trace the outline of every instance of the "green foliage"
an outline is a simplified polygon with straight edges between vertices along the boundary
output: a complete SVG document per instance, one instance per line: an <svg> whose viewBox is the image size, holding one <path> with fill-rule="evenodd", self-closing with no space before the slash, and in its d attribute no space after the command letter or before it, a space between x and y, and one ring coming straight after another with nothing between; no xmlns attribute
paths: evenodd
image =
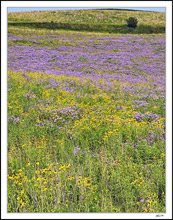
<svg viewBox="0 0 173 220"><path fill-rule="evenodd" d="M55 213L60 212L93 212L140 213L149 212L156 213L165 212L165 107L165 99L161 95L159 88L148 80L130 84L132 92L121 90L127 86L127 82L112 80L110 86L104 77L99 80L93 78L64 75L52 75L27 71L28 73L8 71L8 212L36 213L49 212ZM12 43L20 45L34 45L54 47L75 45L80 43L80 35L87 37L110 37L110 34L86 33L79 33L64 31L54 31L46 29L33 29L26 27L21 30L21 26L17 27L9 27L10 34L22 36L24 40L10 41L9 45L13 47ZM154 121L144 119L140 121L136 120L133 116L137 111L145 115L146 111L160 116ZM126 26L116 31L136 33L140 31L152 32L154 27L139 26L135 29ZM86 53L75 59L81 65L90 61ZM70 37L74 41L64 40L51 40L50 35ZM128 69L137 77L140 70L135 71L134 66L139 66L139 61L136 57L133 67ZM156 38L151 41L151 37L146 34L141 42L154 43ZM145 107L138 105L134 106L134 97L139 101L145 101ZM52 55L46 62L53 64L59 59ZM112 48L114 54L121 52L121 48L117 46ZM158 54L164 49L160 46L154 48ZM146 96L153 90L158 97ZM94 45L99 44L103 45L103 41L97 39ZM33 36L38 36L38 41L33 40ZM116 65L117 60L108 60ZM84 72L92 73L87 67ZM101 67L97 73L103 74ZM136 40L135 36L132 40L134 45ZM149 62L143 56L143 62ZM61 65L57 64L57 68L61 69ZM116 74L113 70L108 74ZM147 89L139 92L139 88ZM125 53L129 48L124 48ZM70 11L69 16L74 15ZM86 39L81 43L87 43ZM54 82L59 86L53 86ZM139 98L139 94L145 95ZM63 89L68 87L68 91Z"/></svg>
<svg viewBox="0 0 173 220"><path fill-rule="evenodd" d="M138 27L137 26L138 21L137 18L131 17L130 16L127 20L128 27L134 28Z"/></svg>
<svg viewBox="0 0 173 220"><path fill-rule="evenodd" d="M110 98L112 95L107 92L107 96L100 98L98 94L97 89L89 78L84 82L80 82L77 77L51 76L51 78L59 82L61 86L55 89L45 88L49 83L50 75L31 73L25 74L25 78L19 73L9 72L9 82L12 88L8 93L8 116L13 118L8 125L8 212L165 212L165 177L164 175L165 165L164 142L159 139L151 146L148 144L146 137L151 130L160 134L162 125L161 122L155 125L145 122L140 123L133 120L127 111L125 117L123 109L112 113L115 108ZM70 112L57 113L57 118L62 120L58 120L53 124L59 127L51 127L51 124L54 120L54 109L58 109L66 106L80 106L80 113L84 114L77 119L72 119ZM74 81L69 86L76 89L73 94L64 92L62 89L67 82ZM91 97L93 93L96 101L92 102L90 98L84 96L85 92ZM47 98L51 99L50 105L46 108ZM26 96L29 90L32 91L29 100ZM94 109L100 105L97 117ZM121 94L118 101L122 102L123 94ZM111 113L114 118L114 122L109 118ZM19 121L13 120L17 117L21 117ZM128 104L124 102L124 106L128 109ZM118 84L116 84L116 89L118 89ZM129 108L131 102L129 98ZM151 110L155 108L150 106ZM41 122L45 123L44 127ZM80 99L76 96L80 95ZM142 137L141 141L138 137Z"/></svg>
<svg viewBox="0 0 173 220"><path fill-rule="evenodd" d="M14 26L34 28L69 30L97 32L120 33L124 34L129 33L137 34L138 33L142 34L143 33L165 33L165 13L157 12L132 11L126 10L71 10L65 11L58 10L60 11L53 11L27 12L23 13L19 12L14 13L8 13L8 23L9 27ZM136 18L139 23L140 23L140 27L134 28L130 28L126 25L128 17Z"/></svg>

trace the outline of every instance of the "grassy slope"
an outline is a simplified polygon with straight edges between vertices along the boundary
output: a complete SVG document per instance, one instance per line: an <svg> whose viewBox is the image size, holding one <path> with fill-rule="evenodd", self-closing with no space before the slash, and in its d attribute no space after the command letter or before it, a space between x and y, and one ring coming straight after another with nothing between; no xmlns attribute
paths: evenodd
<svg viewBox="0 0 173 220"><path fill-rule="evenodd" d="M9 71L8 80L8 115L10 119L8 123L8 212L135 212L165 212L165 143L159 137L151 147L147 141L149 132L153 133L155 138L164 134L162 121L164 114L157 124L139 123L129 115L131 110L134 97L127 93L123 93L119 81L114 81L113 88L116 92L107 92L107 80L101 79L102 88L98 90L96 81L83 78L51 75L32 73L22 74ZM19 44L33 46L45 46L54 47L80 43L84 39L111 36L105 33L80 33L80 39L77 32L65 31L56 31L23 27L15 27L9 26L9 33L25 39L15 39L8 41L10 47ZM63 131L64 126L60 124L61 130L60 134L56 127L50 127L47 121L46 126L36 126L39 119L43 121L53 116L50 110L62 108L77 105L84 115L75 123L68 112L61 117L74 125L72 129L67 127L67 131ZM149 112L160 114L159 109L164 111L163 106L164 101L160 98L147 101L152 104L147 107ZM52 36L69 38L65 41L60 40L53 41ZM69 93L62 90L68 86L75 91ZM142 136L142 140L138 142L138 148L131 145ZM40 22L45 20L40 15L37 19L29 21ZM9 22L20 22L11 18L11 13L9 13ZM153 46L160 54L163 48L158 49L153 42ZM21 48L21 53L15 61L19 62L23 53ZM54 88L49 87L52 83L60 83ZM123 109L116 110L116 106L120 106L124 103ZM111 114L114 118L114 123L108 118ZM23 13L28 20L30 13ZM150 79L147 85L142 85L149 89ZM159 25L159 19L152 20ZM98 115L95 114L94 106L98 111ZM52 21L48 14L47 21ZM156 87L159 95L160 87ZM128 143L124 144L126 138L128 138ZM91 102L94 95L95 103ZM150 34L144 36L150 39ZM133 87L137 89L140 84ZM68 138L71 133L72 140ZM83 59L78 61L87 62ZM146 101L144 96L141 100ZM107 13L114 13L112 12L107 10ZM74 147L80 147L81 152L77 148ZM105 116L100 120L101 115ZM38 11L33 14L38 15ZM49 105L45 108L49 100ZM22 13L13 13L18 15ZM37 110L38 106L41 112ZM115 94L116 100L113 99Z"/></svg>
<svg viewBox="0 0 173 220"><path fill-rule="evenodd" d="M8 13L8 21L10 25L15 25L41 28L60 29L74 30L103 32L120 33L161 33L165 32L165 13L159 12L130 11L120 10L75 10L77 11L67 10L59 11L53 10L55 11L41 11ZM127 26L126 19L129 17L136 17L138 20L138 26L136 29L128 28Z"/></svg>

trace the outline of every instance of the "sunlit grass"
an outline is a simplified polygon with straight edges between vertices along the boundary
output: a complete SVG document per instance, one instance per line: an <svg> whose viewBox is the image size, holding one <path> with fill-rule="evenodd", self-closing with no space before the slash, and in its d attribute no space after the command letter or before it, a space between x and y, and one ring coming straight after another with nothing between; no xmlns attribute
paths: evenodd
<svg viewBox="0 0 173 220"><path fill-rule="evenodd" d="M92 9L90 10L63 10L41 11L19 12L9 12L8 15L8 21L11 22L51 22L60 23L58 22L66 23L99 24L107 24L122 25L127 23L126 20L129 17L133 17L135 16L138 20L140 24L151 25L165 25L165 13L161 12L140 11L120 10L96 10Z"/></svg>
<svg viewBox="0 0 173 220"><path fill-rule="evenodd" d="M8 138L8 212L15 212L135 212L164 212L165 184L165 151L163 138L164 132L163 118L159 118L156 122L142 120L138 122L133 116L136 110L126 110L131 108L132 96L128 102L124 102L121 109L116 110L116 106L121 104L125 94L117 92L117 101L112 101L110 92L102 96L97 91L93 97L93 92L97 90L90 78L84 80L80 78L32 73L23 74L10 71L8 75L8 110L9 129ZM76 88L73 94L62 90L65 84L72 80L72 86L81 85L82 89ZM49 88L48 79L54 80L60 83L60 87ZM87 98L82 90L92 87L92 91L88 89ZM150 112L156 112L157 106L150 107ZM148 139L149 133L153 133L153 138ZM114 83L115 88L119 88L118 83ZM154 143L149 142L154 139Z"/></svg>
<svg viewBox="0 0 173 220"><path fill-rule="evenodd" d="M115 33L128 34L126 33L138 34L142 34L161 33L165 33L165 13L161 12L134 11L124 10L57 10L51 11L42 11L20 12L14 12L8 13L8 26L14 26L34 28L44 29L61 30L71 30L87 32L89 31L92 32ZM138 20L138 24L137 28L132 28L128 27L127 23L127 19L134 16Z"/></svg>
<svg viewBox="0 0 173 220"><path fill-rule="evenodd" d="M165 34L130 34L124 35L118 34L70 31L8 26L8 33L8 212L115 212L124 213L165 212ZM165 13L100 10L87 10L85 11L58 11L40 12L8 13L8 22L56 22L99 24L109 25L116 24L124 25L126 17L135 16L142 25L159 25L164 26Z"/></svg>

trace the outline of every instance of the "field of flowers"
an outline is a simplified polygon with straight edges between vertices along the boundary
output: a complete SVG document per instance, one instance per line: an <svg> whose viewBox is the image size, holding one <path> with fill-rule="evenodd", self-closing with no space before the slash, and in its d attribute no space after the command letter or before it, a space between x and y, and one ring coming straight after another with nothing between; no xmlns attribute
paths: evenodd
<svg viewBox="0 0 173 220"><path fill-rule="evenodd" d="M8 212L137 212L165 212L165 34L131 35L72 32L10 27L8 34Z"/></svg>

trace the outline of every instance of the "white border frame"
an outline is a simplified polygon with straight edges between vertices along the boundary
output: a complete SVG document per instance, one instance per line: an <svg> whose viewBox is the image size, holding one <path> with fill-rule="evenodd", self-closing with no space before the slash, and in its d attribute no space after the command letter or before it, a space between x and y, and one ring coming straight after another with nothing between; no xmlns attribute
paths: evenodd
<svg viewBox="0 0 173 220"><path fill-rule="evenodd" d="M2 121L1 126L2 135L1 144L1 175L2 179L1 184L1 199L2 205L1 207L2 219L72 219L153 219L158 218L157 214L163 219L172 219L172 1L41 1L1 1L1 31L2 35L1 42L1 59L2 63L1 68L1 98L2 102L1 121ZM68 8L73 7L85 7L89 8L94 7L101 7L105 8L118 7L165 7L166 9L166 205L166 213L148 213L144 214L136 213L17 213L19 214L11 213L7 213L7 7L56 7L65 8L68 4Z"/></svg>

